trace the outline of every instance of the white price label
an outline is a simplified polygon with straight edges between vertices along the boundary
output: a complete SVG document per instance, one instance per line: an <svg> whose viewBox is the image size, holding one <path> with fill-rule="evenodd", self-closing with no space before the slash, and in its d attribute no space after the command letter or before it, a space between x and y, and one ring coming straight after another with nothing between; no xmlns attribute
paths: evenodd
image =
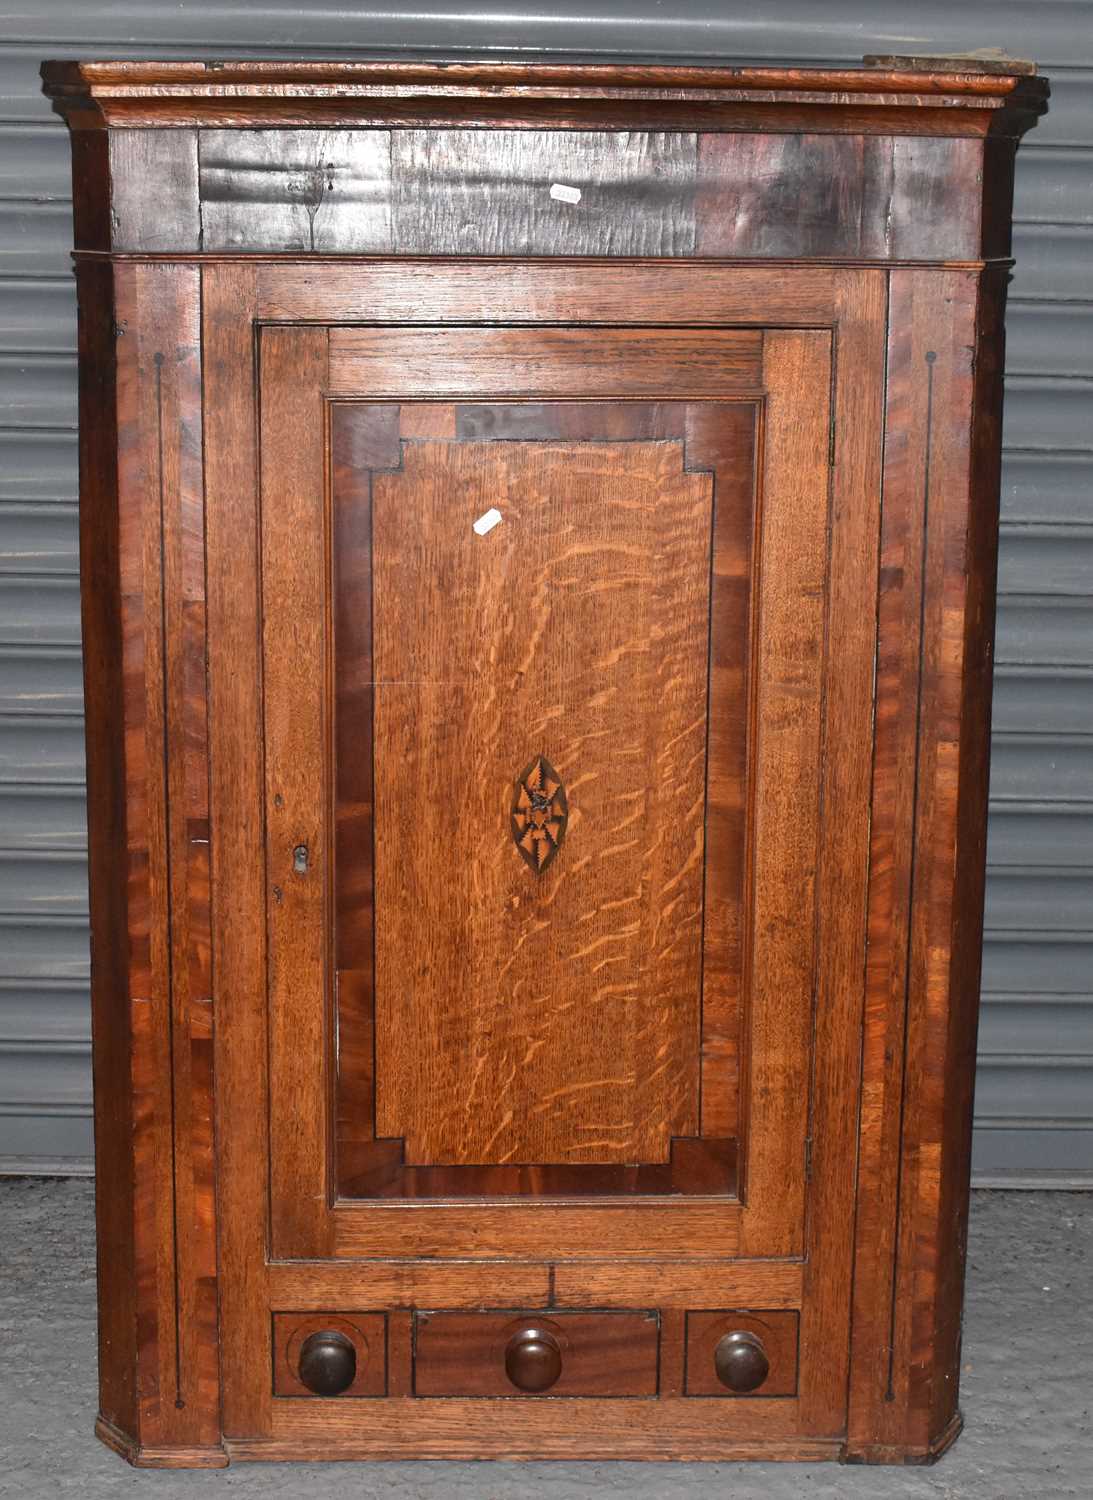
<svg viewBox="0 0 1093 1500"><path fill-rule="evenodd" d="M502 518L501 512L495 508L491 508L473 522L473 531L480 536L485 535L501 522Z"/></svg>

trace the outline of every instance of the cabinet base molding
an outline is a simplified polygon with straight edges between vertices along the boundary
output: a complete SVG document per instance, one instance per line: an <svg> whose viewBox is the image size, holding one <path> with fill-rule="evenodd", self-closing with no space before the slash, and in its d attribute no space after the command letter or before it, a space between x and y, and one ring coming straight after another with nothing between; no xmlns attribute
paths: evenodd
<svg viewBox="0 0 1093 1500"><path fill-rule="evenodd" d="M404 1461L411 1459L461 1461L484 1459L501 1462L541 1460L572 1461L646 1460L652 1462L842 1462L848 1465L930 1466L942 1458L963 1430L963 1416L958 1413L935 1442L924 1450L878 1445L850 1453L841 1439L766 1444L743 1442L693 1446L656 1453L621 1453L614 1438L600 1446L574 1447L551 1455L536 1447L522 1450L516 1444L499 1437L494 1448L487 1448L480 1437L468 1442L425 1442L416 1436L405 1442L394 1442L388 1432L378 1444L358 1439L337 1440L323 1445L323 1460L335 1462ZM315 1462L314 1440L306 1437L262 1441L225 1438L222 1448L141 1447L102 1416L95 1422L95 1436L135 1468L162 1469L223 1469L237 1462Z"/></svg>
<svg viewBox="0 0 1093 1500"><path fill-rule="evenodd" d="M417 1436L398 1444L389 1437L376 1444L340 1439L323 1444L322 1460L349 1462L405 1462L412 1459L451 1461L490 1460L500 1462L644 1461L651 1462L839 1462L843 1457L843 1442L839 1439L764 1444L748 1441L712 1443L661 1440L634 1450L621 1450L614 1435L599 1442L572 1444L564 1450L544 1451L540 1445L521 1444L515 1436L510 1440L498 1439L490 1446L479 1436L470 1441L430 1441ZM317 1452L310 1440L286 1438L266 1442L225 1440L225 1448L232 1462L315 1462Z"/></svg>
<svg viewBox="0 0 1093 1500"><path fill-rule="evenodd" d="M95 1434L103 1444L117 1453L135 1468L164 1469L223 1469L229 1466L229 1454L226 1447L181 1447L141 1446L101 1415L95 1422Z"/></svg>
<svg viewBox="0 0 1093 1500"><path fill-rule="evenodd" d="M843 1461L848 1464L873 1465L897 1465L929 1467L939 1461L960 1436L964 1426L963 1414L958 1410L938 1437L925 1448L906 1446L872 1445L847 1451L843 1454Z"/></svg>

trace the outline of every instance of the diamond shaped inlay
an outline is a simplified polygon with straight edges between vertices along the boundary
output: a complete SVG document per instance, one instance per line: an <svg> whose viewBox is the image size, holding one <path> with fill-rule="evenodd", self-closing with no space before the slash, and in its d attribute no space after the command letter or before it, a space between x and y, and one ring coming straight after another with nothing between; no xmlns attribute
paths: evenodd
<svg viewBox="0 0 1093 1500"><path fill-rule="evenodd" d="M513 838L520 855L536 874L541 874L557 853L563 841L568 820L568 807L562 780L544 756L538 755L525 769L517 780L511 814L511 823Z"/></svg>

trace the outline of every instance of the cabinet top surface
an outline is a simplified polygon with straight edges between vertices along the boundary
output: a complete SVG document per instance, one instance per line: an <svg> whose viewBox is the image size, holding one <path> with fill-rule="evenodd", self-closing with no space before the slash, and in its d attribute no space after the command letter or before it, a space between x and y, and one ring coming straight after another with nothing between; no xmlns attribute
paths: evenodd
<svg viewBox="0 0 1093 1500"><path fill-rule="evenodd" d="M492 119L504 124L506 112L531 110L542 125L565 125L624 107L651 124L691 108L709 120L709 128L741 129L792 106L819 115L866 109L891 113L894 131L914 135L916 116L935 116L938 111L988 112L1009 122L1008 133L1020 133L1043 110L1049 87L1028 62L970 56L951 58L875 58L853 69L548 62L297 61L253 62L50 61L42 64L43 88L74 126L146 126L209 123L246 127L292 120L321 126L336 120L369 125L409 118L480 116L487 105Z"/></svg>

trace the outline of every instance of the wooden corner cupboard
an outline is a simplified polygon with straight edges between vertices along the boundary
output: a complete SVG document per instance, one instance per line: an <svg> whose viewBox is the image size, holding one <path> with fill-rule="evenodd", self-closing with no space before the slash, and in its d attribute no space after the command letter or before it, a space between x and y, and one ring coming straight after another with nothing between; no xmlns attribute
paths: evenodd
<svg viewBox="0 0 1093 1500"><path fill-rule="evenodd" d="M1014 150L1048 93L1029 65L879 57L851 70L423 63L48 63L44 85L71 126L80 314L81 554L86 672L102 1439L139 1465L222 1466L235 1459L554 1458L932 1460L955 1438L984 864L1003 338Z"/></svg>

